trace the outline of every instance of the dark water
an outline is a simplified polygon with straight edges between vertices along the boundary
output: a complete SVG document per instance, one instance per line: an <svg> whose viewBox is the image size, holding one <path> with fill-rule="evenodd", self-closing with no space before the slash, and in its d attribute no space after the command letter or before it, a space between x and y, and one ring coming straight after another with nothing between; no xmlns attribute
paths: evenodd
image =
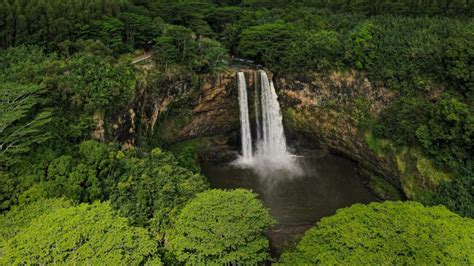
<svg viewBox="0 0 474 266"><path fill-rule="evenodd" d="M250 169L244 169L230 165L218 165L202 164L202 171L208 178L213 188L229 189L236 188L246 188L258 193L260 198L273 216L277 220L278 224L268 232L272 250L272 255L279 255L285 245L289 244L323 217L334 214L337 209L350 206L355 203L368 203L377 199L369 192L356 175L354 163L342 157L328 154L324 155L313 154L296 159L304 173L296 176L283 172L275 172L263 178Z"/></svg>

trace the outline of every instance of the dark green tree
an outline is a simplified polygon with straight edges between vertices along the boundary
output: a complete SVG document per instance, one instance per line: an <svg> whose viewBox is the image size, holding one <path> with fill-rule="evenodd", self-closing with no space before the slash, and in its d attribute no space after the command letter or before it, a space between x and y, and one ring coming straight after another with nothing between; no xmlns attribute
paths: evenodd
<svg viewBox="0 0 474 266"><path fill-rule="evenodd" d="M161 32L161 25L153 22L153 18L130 12L124 12L119 15L120 20L124 23L124 27L125 41L132 47L148 48L152 46L154 40Z"/></svg>
<svg viewBox="0 0 474 266"><path fill-rule="evenodd" d="M78 146L78 159L68 155L64 155L55 159L49 164L44 186L47 192L50 197L66 197L77 202L92 202L96 200L104 200L108 198L118 177L121 173L121 168L120 163L116 157L116 151L113 146L90 140L82 143Z"/></svg>
<svg viewBox="0 0 474 266"><path fill-rule="evenodd" d="M453 180L449 182L445 182L441 184L438 188L433 201L434 204L441 204L446 206L452 211L457 213L463 216L474 218L474 176L469 174L457 177Z"/></svg>
<svg viewBox="0 0 474 266"><path fill-rule="evenodd" d="M179 166L175 157L170 153L157 148L152 150L150 155L144 158L139 158L132 154L129 154L123 159L125 164L125 171L119 178L115 188L110 197L112 203L119 211L121 215L128 217L133 225L142 226L150 226L153 232L157 232L162 238L167 230L172 226L172 220L178 215L184 204L194 197L196 193L202 192L208 188L208 183L204 177L189 170Z"/></svg>
<svg viewBox="0 0 474 266"><path fill-rule="evenodd" d="M192 30L182 26L168 25L164 29L164 31L162 35L155 40L156 44L155 49L158 51L155 55L158 63L166 68L171 65L178 64L186 65L192 68L196 65L196 59L197 45Z"/></svg>
<svg viewBox="0 0 474 266"><path fill-rule="evenodd" d="M244 30L242 34L238 49L239 54L245 57L270 66L274 66L278 67L286 53L293 36L292 28L288 25L282 22L275 23L269 23L251 27Z"/></svg>
<svg viewBox="0 0 474 266"><path fill-rule="evenodd" d="M456 168L465 167L466 162L473 159L472 155L474 152L473 146L474 132L474 116L467 105L454 98L443 99L436 103L431 113L431 118L426 125L420 126L416 131L416 135L418 139L427 152L433 156L441 165L445 165L454 170L462 170Z"/></svg>
<svg viewBox="0 0 474 266"><path fill-rule="evenodd" d="M30 152L36 146L48 141L51 137L51 132L47 129L52 120L52 112L45 110L41 110L41 94L45 93L39 86L33 85L24 85L16 83L11 83L0 83L0 154L0 164L10 164L13 157Z"/></svg>

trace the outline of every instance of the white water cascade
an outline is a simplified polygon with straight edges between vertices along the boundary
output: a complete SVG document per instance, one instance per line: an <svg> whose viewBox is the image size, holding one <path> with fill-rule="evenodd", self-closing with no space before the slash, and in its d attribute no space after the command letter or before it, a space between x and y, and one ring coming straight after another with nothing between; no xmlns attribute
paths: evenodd
<svg viewBox="0 0 474 266"><path fill-rule="evenodd" d="M258 76L256 71L253 72L253 77L255 81L255 96L254 103L256 122L256 138L257 140L261 139L261 128L260 121L261 117L260 114L260 100L258 96L260 95L259 90L258 84L256 81Z"/></svg>
<svg viewBox="0 0 474 266"><path fill-rule="evenodd" d="M248 102L246 82L245 76L243 72L239 72L238 75L239 102L240 110L241 137L242 147L242 156L240 159L241 163L247 164L251 162L253 157L252 150L252 141L250 129L250 123L248 106Z"/></svg>
<svg viewBox="0 0 474 266"><path fill-rule="evenodd" d="M277 168L286 166L290 162L292 162L292 156L287 149L286 138L285 138L280 107L277 94L274 87L273 82L269 80L266 72L260 70L260 91L261 121L262 119L261 128L262 133L261 139L257 139L257 150L254 159L260 163L268 165L269 164ZM255 114L259 115L258 110Z"/></svg>
<svg viewBox="0 0 474 266"><path fill-rule="evenodd" d="M244 73L238 72L239 101L240 109L241 135L242 145L242 155L236 162L237 165L251 167L261 175L266 176L270 174L275 170L284 170L293 173L297 173L299 168L295 164L294 156L288 152L280 107L277 94L274 87L273 82L269 80L265 71L260 71L260 86L255 85L255 103L254 101L256 120L256 150L254 154L252 152L252 139L250 131L250 127L246 83ZM256 79L257 75L253 77Z"/></svg>

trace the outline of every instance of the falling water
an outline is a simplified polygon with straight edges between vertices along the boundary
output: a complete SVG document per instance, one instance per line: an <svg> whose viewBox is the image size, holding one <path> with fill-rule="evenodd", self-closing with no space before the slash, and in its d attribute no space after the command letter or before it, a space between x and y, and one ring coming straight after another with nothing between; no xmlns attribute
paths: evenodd
<svg viewBox="0 0 474 266"><path fill-rule="evenodd" d="M256 123L256 139L259 140L261 139L261 131L260 118L261 120L260 111L260 100L259 95L260 95L259 91L258 82L256 82L257 78L257 72L255 71L253 72L254 80L255 93L254 102L255 111Z"/></svg>
<svg viewBox="0 0 474 266"><path fill-rule="evenodd" d="M238 75L240 115L242 146L242 156L234 163L239 166L248 167L253 168L259 176L263 177L278 176L275 171L279 172L284 171L284 175L289 177L301 174L301 170L295 162L294 156L288 152L283 126L282 116L277 94L274 87L273 82L269 80L266 72L260 70L260 86L255 85L255 97L256 133L256 152L252 155L252 140L250 129L246 83L244 73L239 72Z"/></svg>
<svg viewBox="0 0 474 266"><path fill-rule="evenodd" d="M264 163L281 164L290 161L292 156L288 151L283 126L281 113L277 95L272 81L269 80L266 72L262 71L260 72L261 82L260 90L261 96L262 123L262 136L257 145L257 150L256 157Z"/></svg>
<svg viewBox="0 0 474 266"><path fill-rule="evenodd" d="M252 142L250 130L250 124L248 106L247 92L245 76L243 72L239 72L238 75L239 102L240 110L241 135L242 149L242 153L241 162L248 163L252 161Z"/></svg>

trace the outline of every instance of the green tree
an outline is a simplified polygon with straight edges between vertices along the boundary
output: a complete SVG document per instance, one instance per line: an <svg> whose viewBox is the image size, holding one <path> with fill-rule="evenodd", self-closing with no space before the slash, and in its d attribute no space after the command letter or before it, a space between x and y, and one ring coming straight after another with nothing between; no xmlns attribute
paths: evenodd
<svg viewBox="0 0 474 266"><path fill-rule="evenodd" d="M404 96L397 99L381 113L379 120L375 128L375 133L379 136L391 139L396 143L402 145L412 145L416 144L418 139L416 133L420 125L426 124L429 116L430 110L432 107L426 98L418 97L410 97Z"/></svg>
<svg viewBox="0 0 474 266"><path fill-rule="evenodd" d="M22 1L18 0L12 1L5 0L2 4L0 11L1 16L0 25L3 24L0 30L0 36L4 36L0 42L0 47L5 48L15 45L30 44L44 45L51 50L56 48L58 43L67 40L75 40L80 37L82 28L90 23L94 20L99 20L105 17L116 17L120 11L125 10L129 3L129 0L96 0L92 1L86 0L69 0L59 1L53 0L49 1L39 0Z"/></svg>
<svg viewBox="0 0 474 266"><path fill-rule="evenodd" d="M310 32L305 31L298 34L294 41L290 44L290 48L285 56L286 66L295 72L309 70L309 71L314 70L326 71L331 69L340 64L342 64L341 59L344 52L340 35L336 31L331 31L321 30L323 31Z"/></svg>
<svg viewBox="0 0 474 266"><path fill-rule="evenodd" d="M464 27L461 28L464 29L455 35L451 36L445 40L444 45L445 56L448 80L452 81L452 85L457 87L457 90L467 97L474 97L474 22L472 22Z"/></svg>
<svg viewBox="0 0 474 266"><path fill-rule="evenodd" d="M188 66L191 68L195 66L196 62L197 45L192 30L182 26L172 25L167 25L164 29L163 34L155 40L156 44L154 48L158 51L155 55L159 64L165 67L175 64L180 64Z"/></svg>
<svg viewBox="0 0 474 266"><path fill-rule="evenodd" d="M267 210L263 206L254 193L241 189L231 191L211 190L199 194L184 207L177 219L175 228L171 230L168 242L170 251L174 253L179 261L189 264L246 264L253 265L264 262L268 257L268 241L263 234L274 221Z"/></svg>
<svg viewBox="0 0 474 266"><path fill-rule="evenodd" d="M222 33L227 25L237 24L239 18L242 11L242 9L238 7L222 7L220 8L215 8L211 14L208 14L206 19L209 23L213 30L218 33Z"/></svg>
<svg viewBox="0 0 474 266"><path fill-rule="evenodd" d="M460 176L449 182L445 182L441 184L438 188L433 201L434 204L441 204L446 206L452 211L457 213L463 216L474 218L474 175L467 175L465 176Z"/></svg>
<svg viewBox="0 0 474 266"><path fill-rule="evenodd" d="M425 149L427 153L431 154L442 165L447 166L451 169L460 171L472 157L474 151L473 147L474 131L474 116L466 104L459 101L455 98L447 98L441 100L434 105L430 115L431 118L426 125L421 125L416 131L416 136Z"/></svg>
<svg viewBox="0 0 474 266"><path fill-rule="evenodd" d="M125 26L123 22L117 18L111 17L105 17L99 20L94 20L89 24L85 24L81 31L81 35L83 39L90 39L99 40L106 45L106 46L117 54L128 51L131 47L126 46L123 41L123 33L125 30Z"/></svg>
<svg viewBox="0 0 474 266"><path fill-rule="evenodd" d="M160 260L156 257L157 247L156 243L150 238L145 229L141 228L129 227L127 219L116 215L109 203L101 203L97 202L91 205L83 204L76 207L70 207L60 208L34 218L30 224L22 229L13 237L8 240L3 250L3 255L0 259L1 264L107 264L130 264L135 265L150 262L161 265Z"/></svg>
<svg viewBox="0 0 474 266"><path fill-rule="evenodd" d="M374 24L369 22L357 26L349 35L348 45L349 47L347 56L350 61L353 62L354 66L360 69L369 69L371 68L376 55L373 50L374 50L374 44L372 41L374 32L376 28Z"/></svg>
<svg viewBox="0 0 474 266"><path fill-rule="evenodd" d="M283 22L278 22L274 23L269 23L251 27L244 30L242 34L238 49L239 54L243 56L256 61L260 63L264 63L270 66L280 66L281 61L285 54L294 35L291 27Z"/></svg>
<svg viewBox="0 0 474 266"><path fill-rule="evenodd" d="M66 208L71 206L71 203L63 199L44 199L37 201L33 202L30 204L26 204L14 206L11 210L1 215L0 216L0 257L4 254L3 247L9 239L13 238L15 235L26 227L34 220L41 216L41 215L55 211L61 208Z"/></svg>
<svg viewBox="0 0 474 266"><path fill-rule="evenodd" d="M112 56L112 51L108 47L98 40L81 40L76 41L72 41L68 40L63 42L58 45L61 55L67 58L72 56L73 54L81 52L85 52L90 54L94 54L96 56L103 57Z"/></svg>
<svg viewBox="0 0 474 266"><path fill-rule="evenodd" d="M115 188L110 197L112 203L119 211L121 215L128 217L133 225L142 226L149 226L162 237L167 229L172 226L172 219L176 217L184 205L198 193L204 191L208 188L208 183L204 177L189 170L179 166L175 157L170 153L157 148L152 150L150 155L144 158L140 158L132 153L123 158L125 171L119 178Z"/></svg>
<svg viewBox="0 0 474 266"><path fill-rule="evenodd" d="M68 62L67 68L69 69L69 73L64 77L64 83L57 88L65 94L69 93L70 104L79 109L87 112L91 114L95 112L107 113L116 111L120 107L125 105L132 97L134 93L135 77L133 70L130 66L123 64L116 64L109 58L100 57L90 53L80 53L74 55Z"/></svg>
<svg viewBox="0 0 474 266"><path fill-rule="evenodd" d="M90 140L81 143L78 147L78 156L75 158L69 155L64 155L55 159L49 164L47 174L43 184L49 197L66 197L77 202L92 202L96 200L104 200L108 198L118 177L121 173L121 169L120 162L115 157L116 151L113 145L107 145L96 141Z"/></svg>
<svg viewBox="0 0 474 266"><path fill-rule="evenodd" d="M184 1L184 2L165 0L159 0L152 4L152 9L167 22L171 24L180 25L190 29L200 36L211 37L215 35L211 28L205 20L206 16L213 11L214 7L209 1Z"/></svg>
<svg viewBox="0 0 474 266"><path fill-rule="evenodd" d="M225 69L228 65L228 56L227 51L220 42L206 38L203 38L198 41L198 47L199 65L200 71L213 73L220 72Z"/></svg>
<svg viewBox="0 0 474 266"><path fill-rule="evenodd" d="M281 265L346 264L350 265L369 264L402 264L406 265L427 264L474 264L474 220L460 217L441 206L435 207L425 207L418 203L412 202L385 202L366 205L356 204L349 208L338 210L337 214L323 219L314 227L307 231L295 250L282 254Z"/></svg>
<svg viewBox="0 0 474 266"><path fill-rule="evenodd" d="M3 82L7 82L23 84L32 84L40 86L46 76L52 75L56 74L55 64L57 59L54 54L46 54L40 46L19 46L5 50L0 50L0 80Z"/></svg>
<svg viewBox="0 0 474 266"><path fill-rule="evenodd" d="M11 83L0 83L0 160L0 164L11 164L12 157L30 152L34 147L48 141L51 137L51 133L47 127L51 124L52 118L52 112L45 110L41 110L41 94L45 92L39 86L33 85L24 85L16 83Z"/></svg>
<svg viewBox="0 0 474 266"><path fill-rule="evenodd" d="M155 40L155 58L159 65L166 69L171 67L182 66L189 70L193 70L202 73L215 72L222 71L228 64L228 57L227 52L220 42L204 37L198 38L193 31L182 26L171 25L167 25L164 30L163 34Z"/></svg>
<svg viewBox="0 0 474 266"><path fill-rule="evenodd" d="M120 20L124 23L124 27L125 41L132 47L137 47L144 48L151 47L153 40L161 33L160 25L153 22L152 18L142 15L130 12L124 12L119 15Z"/></svg>

